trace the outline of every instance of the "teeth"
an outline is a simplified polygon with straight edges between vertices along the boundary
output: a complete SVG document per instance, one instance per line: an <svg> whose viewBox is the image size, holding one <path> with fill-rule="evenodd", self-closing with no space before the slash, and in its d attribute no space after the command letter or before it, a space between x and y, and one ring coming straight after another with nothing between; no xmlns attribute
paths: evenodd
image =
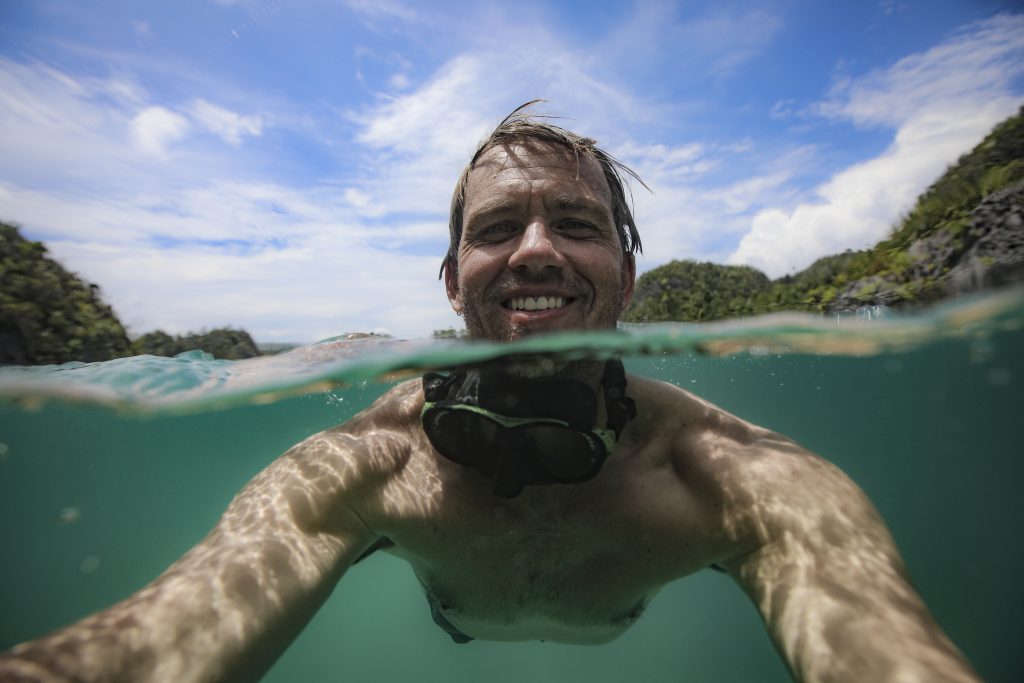
<svg viewBox="0 0 1024 683"><path fill-rule="evenodd" d="M543 297L522 297L513 299L509 302L509 306L512 310L519 311L524 310L528 311L543 310L559 308L565 305L565 299L562 297Z"/></svg>

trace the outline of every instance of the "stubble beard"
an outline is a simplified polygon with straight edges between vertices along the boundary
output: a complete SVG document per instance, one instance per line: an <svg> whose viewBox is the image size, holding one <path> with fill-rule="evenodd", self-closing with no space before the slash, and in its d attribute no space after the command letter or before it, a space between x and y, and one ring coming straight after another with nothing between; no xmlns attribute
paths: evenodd
<svg viewBox="0 0 1024 683"><path fill-rule="evenodd" d="M600 382L605 360L569 359L556 356L512 356L499 360L502 371L512 376L527 379L556 378L575 379L588 383ZM488 326L483 313L491 307L501 307L502 293L513 285L507 283L486 294L481 302L475 303L463 301L463 313L469 339L502 342L516 341L539 332L520 325L514 325L500 329L497 324L493 330ZM598 326L567 329L563 332L616 329L618 319L624 307L625 293L621 286L613 300L604 304L596 317ZM579 292L579 287L569 288ZM495 314L494 320L501 319Z"/></svg>

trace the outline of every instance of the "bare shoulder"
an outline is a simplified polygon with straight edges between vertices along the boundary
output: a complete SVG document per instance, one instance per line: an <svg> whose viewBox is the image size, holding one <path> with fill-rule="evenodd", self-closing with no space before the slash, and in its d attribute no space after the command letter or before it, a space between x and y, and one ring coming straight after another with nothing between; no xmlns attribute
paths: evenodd
<svg viewBox="0 0 1024 683"><path fill-rule="evenodd" d="M638 421L647 433L667 433L673 444L674 457L713 461L723 466L733 462L740 465L746 462L744 454L751 449L765 448L788 452L803 451L793 441L779 434L749 422L697 395L670 383L645 377L630 375L629 380L629 393L638 405Z"/></svg>
<svg viewBox="0 0 1024 683"><path fill-rule="evenodd" d="M856 528L881 530L879 543L888 544L888 536L875 509L859 487L837 467L787 436L747 421L694 394L669 383L638 377L630 377L630 389L635 393L640 415L650 420L649 431L657 431L660 425L667 425L669 456L680 478L698 497L721 511L723 524L734 538L733 556L746 555L769 541L798 529L808 532L810 524L816 526L819 539L825 536L844 537L839 528L848 531ZM836 516L837 505L845 514Z"/></svg>
<svg viewBox="0 0 1024 683"><path fill-rule="evenodd" d="M418 421L423 402L422 384L420 379L413 379L401 383L389 390L377 399L368 407L346 422L326 432L359 434L378 429L408 429L410 424Z"/></svg>
<svg viewBox="0 0 1024 683"><path fill-rule="evenodd" d="M409 380L392 388L359 413L343 423L312 436L291 449L301 454L324 450L336 452L340 454L355 453L374 456L371 460L383 471L400 468L408 454L410 440L418 422L423 400L420 380Z"/></svg>
<svg viewBox="0 0 1024 683"><path fill-rule="evenodd" d="M292 503L292 508L302 510L310 528L321 528L344 516L345 509L353 512L364 523L369 523L368 510L379 508L379 501L393 480L401 475L415 453L416 429L422 398L418 380L403 383L389 390L368 407L344 423L313 435L295 445L256 478L251 484L268 491L283 491Z"/></svg>

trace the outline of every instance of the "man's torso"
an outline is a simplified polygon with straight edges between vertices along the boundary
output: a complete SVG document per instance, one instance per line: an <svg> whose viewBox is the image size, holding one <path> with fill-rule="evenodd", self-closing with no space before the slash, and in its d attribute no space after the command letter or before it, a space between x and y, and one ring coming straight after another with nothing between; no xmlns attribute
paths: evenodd
<svg viewBox="0 0 1024 683"><path fill-rule="evenodd" d="M649 601L665 583L705 567L736 552L737 540L730 530L731 507L723 481L735 442L752 439L755 428L670 385L631 376L629 394L638 404L638 417L628 424L616 449L596 478L582 484L529 486L515 499L498 499L479 473L443 458L432 449L418 424L423 395L415 381L398 387L368 412L372 424L374 411L385 411L390 429L408 439L408 451L374 508L360 511L371 529L394 544L388 551L410 562L430 601L455 628L472 637L493 640L547 640L596 644L616 638L638 618Z"/></svg>

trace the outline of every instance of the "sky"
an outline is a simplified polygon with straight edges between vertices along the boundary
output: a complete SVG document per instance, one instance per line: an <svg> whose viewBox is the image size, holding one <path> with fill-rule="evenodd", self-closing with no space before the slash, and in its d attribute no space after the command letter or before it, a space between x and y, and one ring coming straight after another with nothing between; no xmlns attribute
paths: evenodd
<svg viewBox="0 0 1024 683"><path fill-rule="evenodd" d="M447 245L448 206L456 178L480 139L518 104L543 97L535 112L562 117L557 123L588 136L638 172L650 189L631 188L645 253L637 260L640 273L678 258L751 265L774 277L796 272L823 255L870 246L887 234L928 185L1024 102L1024 7L1018 2L950 0L607 2L408 2L400 0L196 0L156 1L0 0L0 220L16 223L71 271L98 285L133 337L158 328L173 334L225 326L245 328L259 342L308 342L359 330L417 339L460 324L436 276Z"/></svg>

